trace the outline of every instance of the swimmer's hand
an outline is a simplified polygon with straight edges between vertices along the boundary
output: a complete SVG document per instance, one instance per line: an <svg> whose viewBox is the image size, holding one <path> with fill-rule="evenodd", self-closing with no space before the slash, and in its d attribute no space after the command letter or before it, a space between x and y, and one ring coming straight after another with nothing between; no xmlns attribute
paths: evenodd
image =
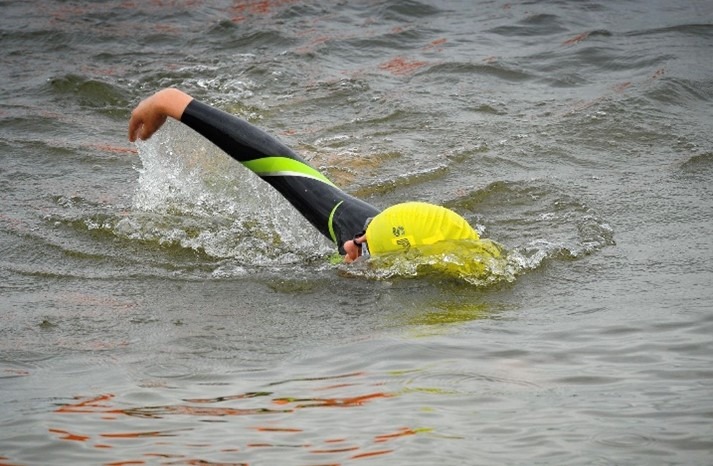
<svg viewBox="0 0 713 466"><path fill-rule="evenodd" d="M355 242L354 240L350 240L343 243L343 248L346 253L344 257L344 262L348 264L353 262L358 259L361 255L361 244L366 241L366 235L362 235L355 238Z"/></svg>
<svg viewBox="0 0 713 466"><path fill-rule="evenodd" d="M179 121L185 109L193 99L191 96L175 88L167 88L156 93L140 102L132 112L129 123L128 134L129 141L134 142L138 139L145 140L150 138L165 122L167 117L171 117Z"/></svg>

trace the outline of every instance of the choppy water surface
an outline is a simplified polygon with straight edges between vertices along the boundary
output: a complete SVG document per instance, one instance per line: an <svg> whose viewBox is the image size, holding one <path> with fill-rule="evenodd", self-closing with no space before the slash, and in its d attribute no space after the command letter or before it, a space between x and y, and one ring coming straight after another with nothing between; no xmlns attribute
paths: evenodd
<svg viewBox="0 0 713 466"><path fill-rule="evenodd" d="M710 464L713 453L713 242L713 7L706 1L544 2L240 1L198 2L0 2L0 159L0 307L0 463L12 465L83 464ZM129 110L142 98L165 86L175 86L275 133L347 190L381 207L410 199L445 204L465 216L484 236L502 246L506 260L485 280L443 275L428 265L404 261L346 266L332 263L333 247L255 177L182 125L170 122L153 140L133 146L125 141Z"/></svg>

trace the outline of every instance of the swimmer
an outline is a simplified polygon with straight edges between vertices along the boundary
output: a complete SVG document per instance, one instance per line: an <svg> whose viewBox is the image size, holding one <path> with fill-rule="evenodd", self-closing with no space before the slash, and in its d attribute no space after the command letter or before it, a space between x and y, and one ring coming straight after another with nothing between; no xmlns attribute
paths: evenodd
<svg viewBox="0 0 713 466"><path fill-rule="evenodd" d="M367 203L344 192L292 150L277 139L240 118L208 105L175 88L166 88L141 101L132 112L128 129L128 137L131 142L149 139L170 117L192 128L272 186L294 206L313 226L336 245L345 262L350 263L365 255L378 255L436 243L443 240L478 239L478 234L460 215L443 207L421 202L408 202L392 206L382 211Z"/></svg>

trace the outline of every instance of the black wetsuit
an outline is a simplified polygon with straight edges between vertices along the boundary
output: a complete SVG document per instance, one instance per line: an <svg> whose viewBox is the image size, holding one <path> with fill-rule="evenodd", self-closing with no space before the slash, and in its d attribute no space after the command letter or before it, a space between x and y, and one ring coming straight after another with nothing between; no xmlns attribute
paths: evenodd
<svg viewBox="0 0 713 466"><path fill-rule="evenodd" d="M367 219L378 214L380 210L344 192L306 162L292 150L272 136L239 118L193 99L182 114L181 121L205 137L233 158L246 166L271 185L279 192L316 228L325 236L335 242L340 252L344 254L342 244L363 230Z"/></svg>

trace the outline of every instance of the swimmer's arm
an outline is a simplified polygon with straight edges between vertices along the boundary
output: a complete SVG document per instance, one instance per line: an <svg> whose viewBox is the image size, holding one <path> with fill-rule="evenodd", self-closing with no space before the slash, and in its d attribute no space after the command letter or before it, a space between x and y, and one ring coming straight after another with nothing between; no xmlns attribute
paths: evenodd
<svg viewBox="0 0 713 466"><path fill-rule="evenodd" d="M145 140L150 138L165 122L168 116L179 121L184 111L193 98L189 95L175 88L166 88L141 101L132 112L129 123L128 134L129 141L133 142L138 139Z"/></svg>

